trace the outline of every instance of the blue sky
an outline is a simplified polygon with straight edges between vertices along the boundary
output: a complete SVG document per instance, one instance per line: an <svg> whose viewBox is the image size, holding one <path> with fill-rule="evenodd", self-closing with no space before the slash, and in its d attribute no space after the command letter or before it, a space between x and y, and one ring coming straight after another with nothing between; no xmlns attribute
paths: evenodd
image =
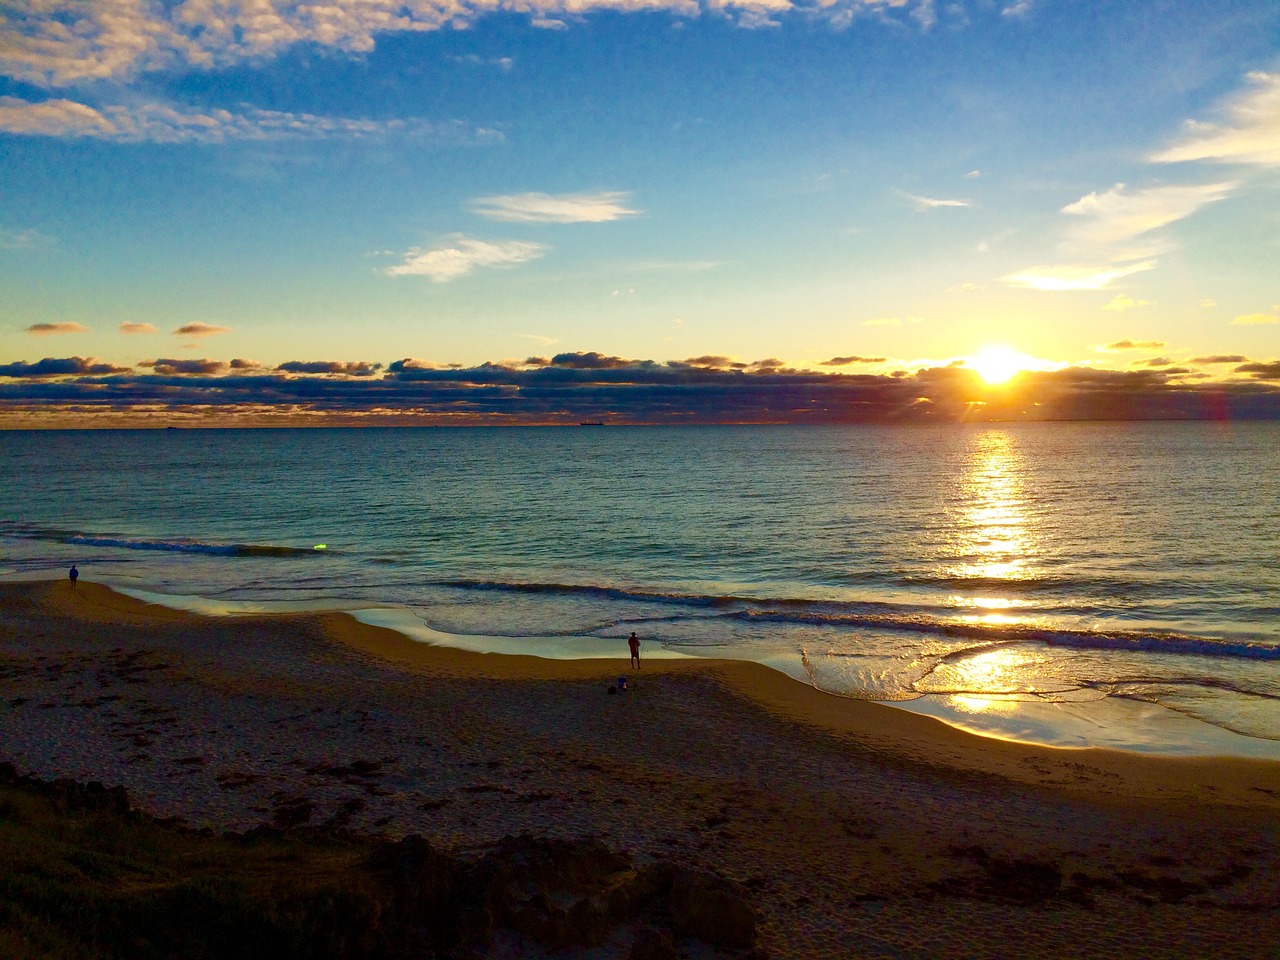
<svg viewBox="0 0 1280 960"><path fill-rule="evenodd" d="M516 374L592 367L581 355L747 373L903 378L956 363L981 370L983 347L1002 346L1033 372L1112 371L1167 390L1272 391L1280 334L1280 9L1273 2L851 1L798 5L782 0L728 5L626 0L525 5L491 3L51 0L6 5L0 18L0 421L21 425L61 411L64 422L110 379L113 417L150 416L164 404L133 402L165 378L275 380L316 377L368 385L408 357L414 370L502 367ZM217 408L216 388L189 409ZM254 408L248 383L235 410Z"/></svg>

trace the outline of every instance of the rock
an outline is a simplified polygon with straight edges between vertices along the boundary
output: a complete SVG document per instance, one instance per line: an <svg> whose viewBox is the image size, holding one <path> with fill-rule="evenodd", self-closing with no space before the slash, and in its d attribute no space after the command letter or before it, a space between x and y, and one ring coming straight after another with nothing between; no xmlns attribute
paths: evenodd
<svg viewBox="0 0 1280 960"><path fill-rule="evenodd" d="M674 873L670 899L672 918L677 935L694 937L720 949L748 949L754 946L756 938L757 915L742 886L728 879L700 871L677 869Z"/></svg>
<svg viewBox="0 0 1280 960"><path fill-rule="evenodd" d="M649 927L644 927L637 931L627 960L678 960L679 955L668 931Z"/></svg>

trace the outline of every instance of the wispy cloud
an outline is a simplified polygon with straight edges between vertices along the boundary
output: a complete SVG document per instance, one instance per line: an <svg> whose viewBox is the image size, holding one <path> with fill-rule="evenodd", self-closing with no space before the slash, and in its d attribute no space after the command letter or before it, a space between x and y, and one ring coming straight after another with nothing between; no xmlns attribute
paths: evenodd
<svg viewBox="0 0 1280 960"><path fill-rule="evenodd" d="M511 222L568 224L608 222L638 215L640 211L629 207L630 193L622 191L600 191L602 192L552 195L538 192L519 194L476 197L468 206L473 212L492 220Z"/></svg>
<svg viewBox="0 0 1280 960"><path fill-rule="evenodd" d="M1251 72L1247 77L1250 87L1224 104L1220 111L1224 116L1220 122L1188 121L1179 140L1172 145L1153 154L1151 160L1164 163L1200 160L1267 166L1280 166L1280 73Z"/></svg>
<svg viewBox="0 0 1280 960"><path fill-rule="evenodd" d="M1263 313L1254 313L1236 316L1231 322L1234 325L1258 325L1275 324L1280 323L1280 315Z"/></svg>
<svg viewBox="0 0 1280 960"><path fill-rule="evenodd" d="M1125 294L1118 294L1100 308L1104 311L1115 312L1124 312L1129 310L1150 306L1150 301L1132 298Z"/></svg>
<svg viewBox="0 0 1280 960"><path fill-rule="evenodd" d="M1097 266L1080 264L1032 267L1000 278L1003 282L1015 287L1052 292L1105 289L1110 283L1127 276L1154 268L1158 264L1153 259L1138 263L1121 266Z"/></svg>
<svg viewBox="0 0 1280 960"><path fill-rule="evenodd" d="M964 199L943 199L921 196L903 192L900 195L914 203L916 212L927 212L942 208L962 208L971 206L971 201Z"/></svg>
<svg viewBox="0 0 1280 960"><path fill-rule="evenodd" d="M180 326L172 331L173 335L201 337L231 332L229 327L196 322L192 322Z"/></svg>
<svg viewBox="0 0 1280 960"><path fill-rule="evenodd" d="M26 332L33 335L42 336L91 332L88 328L76 322L66 322L52 323L44 322L31 325L25 328Z"/></svg>
<svg viewBox="0 0 1280 960"><path fill-rule="evenodd" d="M50 246L55 242L52 238L34 229L14 229L0 228L0 249L21 251L26 250L34 250Z"/></svg>
<svg viewBox="0 0 1280 960"><path fill-rule="evenodd" d="M1123 184L1117 184L1111 190L1101 193L1092 193L1062 208L1063 213L1081 218L1082 222L1071 226L1068 235L1069 250L1095 252L1097 248L1112 248L1191 215L1202 207L1228 196L1238 184L1230 182L1188 186L1165 186L1131 191ZM1133 259L1133 251L1112 251L1111 259Z"/></svg>
<svg viewBox="0 0 1280 960"><path fill-rule="evenodd" d="M546 336L533 334L520 334L520 338L530 339L544 346L549 346L559 342L559 338L554 338Z"/></svg>
<svg viewBox="0 0 1280 960"><path fill-rule="evenodd" d="M1124 339L1110 343L1097 349L1104 351L1114 351L1144 349L1158 349L1167 345L1165 341L1151 340L1141 340L1137 341L1130 339Z"/></svg>
<svg viewBox="0 0 1280 960"><path fill-rule="evenodd" d="M384 269L388 276L424 276L437 283L452 281L468 275L480 268L504 267L539 259L551 248L541 243L511 240L491 242L456 234L445 244L431 248L411 248L404 256L402 263Z"/></svg>
<svg viewBox="0 0 1280 960"><path fill-rule="evenodd" d="M499 132L455 122L434 123L419 119L377 120L264 110L241 104L235 111L223 109L199 110L189 107L157 103L94 106L67 99L32 101L8 96L0 97L0 131L17 134L53 137L84 137L125 142L198 143L221 143L239 140L276 140L367 139L398 135L429 138L434 142L456 144L496 142L503 140Z"/></svg>
<svg viewBox="0 0 1280 960"><path fill-rule="evenodd" d="M375 49L377 39L396 33L433 31L448 27L466 27L503 6L484 0L360 0L318 0L308 3L259 0L238 3L191 0L178 4L120 0L41 0L19 15L0 19L0 47L4 52L8 75L32 84L57 87L107 80L126 80L142 73L186 67L207 70L270 57L302 42L363 55ZM532 25L546 29L566 29L567 21L597 12L624 13L667 11L682 18L703 10L723 16L746 28L775 25L783 15L825 19L836 27L846 26L862 12L900 24L913 21L924 30L936 21L935 0L852 0L814 5L793 0L549 0L517 8L530 13Z"/></svg>
<svg viewBox="0 0 1280 960"><path fill-rule="evenodd" d="M119 332L122 334L132 335L137 334L150 334L159 332L154 326L148 323L132 322L122 322L119 327Z"/></svg>

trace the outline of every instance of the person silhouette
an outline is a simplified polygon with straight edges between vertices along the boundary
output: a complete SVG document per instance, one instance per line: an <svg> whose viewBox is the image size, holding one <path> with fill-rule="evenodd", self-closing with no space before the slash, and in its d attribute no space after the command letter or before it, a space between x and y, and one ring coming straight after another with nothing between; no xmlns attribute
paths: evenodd
<svg viewBox="0 0 1280 960"><path fill-rule="evenodd" d="M635 669L640 669L640 641L635 632L631 632L628 642L630 650L631 664Z"/></svg>
<svg viewBox="0 0 1280 960"><path fill-rule="evenodd" d="M77 567L73 564L70 569L68 575L73 591L76 587L79 575Z"/></svg>

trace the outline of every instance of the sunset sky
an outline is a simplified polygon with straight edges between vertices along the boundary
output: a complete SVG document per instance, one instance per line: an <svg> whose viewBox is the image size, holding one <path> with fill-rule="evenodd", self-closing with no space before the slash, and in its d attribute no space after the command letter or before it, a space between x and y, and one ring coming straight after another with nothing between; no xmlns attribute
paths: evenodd
<svg viewBox="0 0 1280 960"><path fill-rule="evenodd" d="M0 6L0 426L140 422L181 412L215 422L285 417L717 419L883 419L919 405L1022 416L1037 402L1056 414L1280 416L1280 5L1271 0L1072 2L1065 0L764 0L741 3L623 0L558 2L195 0L45 0Z"/></svg>

